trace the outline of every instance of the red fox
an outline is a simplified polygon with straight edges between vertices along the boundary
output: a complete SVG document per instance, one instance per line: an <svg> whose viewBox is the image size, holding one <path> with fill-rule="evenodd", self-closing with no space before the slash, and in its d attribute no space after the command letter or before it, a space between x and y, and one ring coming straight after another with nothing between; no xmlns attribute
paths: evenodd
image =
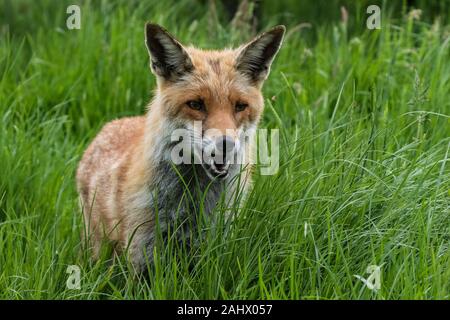
<svg viewBox="0 0 450 320"><path fill-rule="evenodd" d="M277 26L236 49L209 51L184 46L162 27L148 22L145 27L145 41L150 57L151 69L157 79L157 88L146 115L115 120L105 125L86 150L77 170L77 188L80 195L86 229L95 258L98 254L102 240L113 241L118 252L126 250L130 261L135 268L142 271L152 256L155 239L156 210L161 228L183 213L184 207L180 206L186 186L190 188L194 182L207 194L202 198L205 212L211 212L217 203L223 190L230 184L244 193L250 186L251 160L254 150L243 133L254 135L263 110L264 104L261 88L269 73L271 64L281 45L285 31L285 26ZM177 129L186 130L192 138L194 153L209 150L215 160L192 164L180 163L174 164L172 153L174 142L170 135ZM229 159L246 151L242 164L232 163ZM239 174L244 177L238 185L231 182ZM194 131L194 123L202 124L201 130Z"/></svg>

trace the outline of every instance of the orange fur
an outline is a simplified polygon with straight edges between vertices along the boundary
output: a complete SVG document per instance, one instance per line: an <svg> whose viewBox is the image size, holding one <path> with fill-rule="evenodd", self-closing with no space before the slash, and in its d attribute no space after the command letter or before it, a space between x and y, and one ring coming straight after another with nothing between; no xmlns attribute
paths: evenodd
<svg viewBox="0 0 450 320"><path fill-rule="evenodd" d="M190 47L184 49L194 68L179 81L165 79L154 70L158 77L158 85L154 99L146 116L133 117L115 120L105 125L86 150L77 170L77 185L82 204L86 227L95 257L98 255L101 243L104 239L114 242L118 252L129 246L129 257L138 270L143 268L143 252L150 244L155 222L152 207L147 202L152 196L153 189L164 179L158 169L164 150L159 150L163 139L180 123L188 123L194 120L201 121L205 129L213 128L224 134L227 129L239 129L257 125L263 110L263 98L261 92L262 81L252 82L236 68L237 59L245 46L234 50L206 51ZM205 111L194 110L187 105L186 101L201 99L207 107ZM239 102L248 104L247 109L237 113L234 106ZM241 188L248 188L251 167L247 167L247 175ZM249 162L252 154L250 145L245 147L249 149L247 161Z"/></svg>

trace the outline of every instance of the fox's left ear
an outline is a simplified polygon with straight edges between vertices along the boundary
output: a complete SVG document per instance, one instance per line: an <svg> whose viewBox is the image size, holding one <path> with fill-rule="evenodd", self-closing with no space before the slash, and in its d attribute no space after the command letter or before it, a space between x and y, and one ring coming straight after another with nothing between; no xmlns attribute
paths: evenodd
<svg viewBox="0 0 450 320"><path fill-rule="evenodd" d="M261 84L267 77L269 73L271 65L275 56L280 49L285 31L285 27L283 25L279 25L266 32L263 33L241 48L236 61L236 69L246 75L257 85Z"/></svg>

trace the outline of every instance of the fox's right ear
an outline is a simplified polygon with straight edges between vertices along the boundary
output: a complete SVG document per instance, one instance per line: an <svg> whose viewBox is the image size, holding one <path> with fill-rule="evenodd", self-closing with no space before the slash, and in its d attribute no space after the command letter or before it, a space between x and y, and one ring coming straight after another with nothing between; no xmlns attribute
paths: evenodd
<svg viewBox="0 0 450 320"><path fill-rule="evenodd" d="M155 75L169 81L175 82L183 75L193 70L193 64L188 54L181 44L162 27L156 24L151 23L147 23L145 27L145 42L148 49L151 60L151 68Z"/></svg>
<svg viewBox="0 0 450 320"><path fill-rule="evenodd" d="M260 85L267 77L270 71L270 67L275 57L281 46L284 35L286 29L283 25L279 25L266 32L263 33L250 42L239 49L239 54L236 60L236 69L249 77L255 84Z"/></svg>

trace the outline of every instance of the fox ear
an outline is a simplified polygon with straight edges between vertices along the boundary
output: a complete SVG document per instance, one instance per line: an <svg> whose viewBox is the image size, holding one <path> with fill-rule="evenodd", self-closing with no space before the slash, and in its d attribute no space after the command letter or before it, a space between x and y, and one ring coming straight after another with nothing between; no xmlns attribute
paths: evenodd
<svg viewBox="0 0 450 320"><path fill-rule="evenodd" d="M269 73L272 62L279 49L280 49L285 31L285 27L283 25L279 25L266 32L263 33L241 48L236 61L236 69L249 77L255 84L259 84L266 79Z"/></svg>
<svg viewBox="0 0 450 320"><path fill-rule="evenodd" d="M151 68L154 74L168 81L176 81L183 75L193 70L193 64L188 54L180 43L162 27L156 24L147 23L145 27L145 42L148 49L151 60Z"/></svg>

